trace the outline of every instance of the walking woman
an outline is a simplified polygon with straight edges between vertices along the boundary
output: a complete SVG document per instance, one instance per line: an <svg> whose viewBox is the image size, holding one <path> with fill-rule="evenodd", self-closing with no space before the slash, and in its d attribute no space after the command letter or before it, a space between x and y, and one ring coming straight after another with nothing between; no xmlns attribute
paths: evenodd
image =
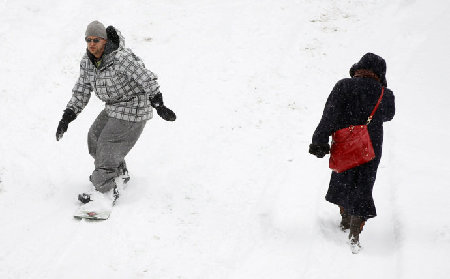
<svg viewBox="0 0 450 279"><path fill-rule="evenodd" d="M384 91L380 104L373 117L368 129L375 153L375 158L369 162L340 173L332 172L328 190L326 200L339 206L342 219L340 226L343 231L350 229L349 237L352 253L357 253L361 247L359 237L365 223L368 219L376 216L376 209L372 195L372 191L376 178L377 170L382 154L383 132L383 122L392 120L395 113L395 99L392 91L387 88L386 73L386 63L384 59L372 53L367 53L355 64L350 69L350 78L346 78L337 82L327 100L321 120L314 133L308 152L322 159L330 151L329 138L334 131L353 125L362 125L366 123L369 116L379 100L383 87Z"/></svg>

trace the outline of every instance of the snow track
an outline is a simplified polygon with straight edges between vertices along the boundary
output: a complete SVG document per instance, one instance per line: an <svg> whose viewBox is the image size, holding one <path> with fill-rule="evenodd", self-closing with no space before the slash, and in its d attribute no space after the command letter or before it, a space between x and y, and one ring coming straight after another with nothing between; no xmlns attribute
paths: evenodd
<svg viewBox="0 0 450 279"><path fill-rule="evenodd" d="M14 279L21 278L259 278L447 278L449 273L450 230L448 194L449 150L445 146L450 99L445 78L449 73L450 56L446 55L448 43L450 5L445 1L339 1L335 0L163 1L96 1L95 19L88 10L92 1L65 2L52 0L34 1L0 1L0 100L0 225L0 278ZM87 152L86 133L103 106L94 95L85 110L70 126L62 141L56 143L55 130L78 74L79 61L85 49L83 38L86 25L96 19L119 28L126 38L126 43L158 76L166 104L177 113L178 120L170 124L155 116L147 125L141 138L126 160L133 178L106 222L89 222L72 219L78 193L88 190L93 163ZM386 59L388 85L396 93L397 116L385 126L384 152L374 189L378 217L368 221L361 237L363 251L353 256L347 244L347 234L339 231L339 209L324 200L330 174L326 160L318 160L307 153L312 134L320 118L325 101L335 82L346 76L350 67L366 52L375 52Z"/></svg>

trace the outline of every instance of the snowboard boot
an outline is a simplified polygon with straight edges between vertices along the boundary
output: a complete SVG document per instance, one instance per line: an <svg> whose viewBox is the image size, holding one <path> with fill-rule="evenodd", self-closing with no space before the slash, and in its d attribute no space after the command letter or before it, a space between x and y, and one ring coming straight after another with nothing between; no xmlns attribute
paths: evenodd
<svg viewBox="0 0 450 279"><path fill-rule="evenodd" d="M353 254L358 254L361 248L361 247L359 239L360 234L362 231L365 224L365 220L363 217L357 216L351 216L350 227L349 239L350 241L350 246Z"/></svg>
<svg viewBox="0 0 450 279"><path fill-rule="evenodd" d="M351 215L347 214L349 213L341 206L339 206L340 210L340 214L342 218L340 224L340 226L341 230L345 232L346 230L350 228Z"/></svg>
<svg viewBox="0 0 450 279"><path fill-rule="evenodd" d="M119 194L118 188L117 186L112 189L113 195L113 206L117 200L118 199L120 195Z"/></svg>

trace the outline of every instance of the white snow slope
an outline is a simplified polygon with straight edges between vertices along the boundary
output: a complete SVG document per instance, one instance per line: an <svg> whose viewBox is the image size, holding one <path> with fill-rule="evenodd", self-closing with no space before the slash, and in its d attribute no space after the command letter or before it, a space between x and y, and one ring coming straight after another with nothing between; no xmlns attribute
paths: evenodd
<svg viewBox="0 0 450 279"><path fill-rule="evenodd" d="M449 68L450 1L442 0L348 0L257 0L235 1L194 0L113 1L1 0L0 8L0 278L386 278L450 278L450 192L448 150L450 94L448 88ZM79 73L79 61L85 50L84 33L87 24L96 19L115 26L125 35L127 45L157 74L166 103L179 117L173 124L156 117L148 123L141 138L127 158L132 180L107 221L89 222L73 220L72 215L77 207L76 194L88 190L93 161L87 153L86 133L103 104L93 95L88 106L74 122L60 142L55 141L56 128ZM361 236L363 249L359 255L352 255L346 241L346 234L338 231L339 209L324 200L330 173L326 159L320 160L307 153L312 134L321 116L325 101L335 82L347 76L349 68L366 52L373 52L385 58L388 64L388 85L396 93L397 114L393 121L385 124L384 152L374 190L378 216L368 221Z"/></svg>

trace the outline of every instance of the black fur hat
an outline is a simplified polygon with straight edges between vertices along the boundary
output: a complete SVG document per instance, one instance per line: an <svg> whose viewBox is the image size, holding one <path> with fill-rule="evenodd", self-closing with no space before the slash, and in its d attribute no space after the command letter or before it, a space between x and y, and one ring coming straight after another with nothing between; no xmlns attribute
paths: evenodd
<svg viewBox="0 0 450 279"><path fill-rule="evenodd" d="M385 75L386 75L386 68L387 68L385 60L381 57L375 54L371 53L366 53L360 60L360 61L352 66L350 70L350 76L352 77L354 76L356 71L362 69L370 70L377 75L380 79L383 86L387 86L387 83Z"/></svg>

